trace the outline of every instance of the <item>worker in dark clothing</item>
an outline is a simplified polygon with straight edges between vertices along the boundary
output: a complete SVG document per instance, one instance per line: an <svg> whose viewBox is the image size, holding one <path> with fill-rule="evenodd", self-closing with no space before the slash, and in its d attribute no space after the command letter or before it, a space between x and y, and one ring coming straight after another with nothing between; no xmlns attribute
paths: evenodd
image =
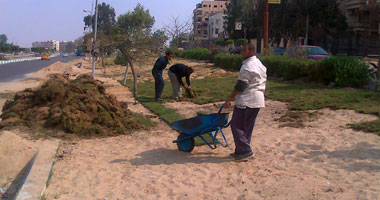
<svg viewBox="0 0 380 200"><path fill-rule="evenodd" d="M191 89L190 82L190 76L193 72L194 70L190 67L187 66L183 64L175 64L169 68L168 75L172 84L173 92L173 96L172 96L174 100L180 100L178 99L182 97L182 90L181 86L185 88L186 89ZM187 86L185 86L182 80L182 77L186 77Z"/></svg>
<svg viewBox="0 0 380 200"><path fill-rule="evenodd" d="M152 70L152 74L155 80L155 100L158 101L162 101L161 95L164 88L164 81L162 75L163 71L166 67L169 62L172 58L173 57L173 53L169 51L167 51L165 56L160 56L162 57L158 58Z"/></svg>

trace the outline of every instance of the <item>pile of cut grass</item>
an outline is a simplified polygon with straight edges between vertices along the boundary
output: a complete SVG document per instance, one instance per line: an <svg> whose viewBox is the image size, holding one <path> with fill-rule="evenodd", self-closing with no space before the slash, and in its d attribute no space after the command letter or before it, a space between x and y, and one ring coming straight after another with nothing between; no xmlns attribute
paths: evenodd
<svg viewBox="0 0 380 200"><path fill-rule="evenodd" d="M141 115L135 114L127 109L127 104L122 102L118 102L114 96L106 95L103 83L94 79L88 75L80 75L76 80L71 80L67 77L59 74L55 74L40 87L35 90L29 89L16 93L14 99L6 102L3 108L3 112L1 116L0 128L9 128L19 126L24 126L36 131L51 130L61 130L67 133L72 133L80 137L101 136L112 136L131 133L134 130L151 127L154 124L148 119Z"/></svg>

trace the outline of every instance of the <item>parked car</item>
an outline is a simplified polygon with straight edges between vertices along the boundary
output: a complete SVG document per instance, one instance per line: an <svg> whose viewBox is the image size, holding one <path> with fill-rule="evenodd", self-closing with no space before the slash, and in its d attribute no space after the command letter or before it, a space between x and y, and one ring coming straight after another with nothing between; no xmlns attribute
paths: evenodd
<svg viewBox="0 0 380 200"><path fill-rule="evenodd" d="M62 56L64 58L68 57L70 55L67 53L63 53Z"/></svg>
<svg viewBox="0 0 380 200"><path fill-rule="evenodd" d="M296 46L288 48L284 54L285 55L291 57L300 57L309 59L314 60L322 60L328 57L329 55L330 54L321 47L317 46L302 45L300 46Z"/></svg>
<svg viewBox="0 0 380 200"><path fill-rule="evenodd" d="M234 47L229 48L229 53L232 54L240 54L242 50L242 47L238 46L234 46Z"/></svg>
<svg viewBox="0 0 380 200"><path fill-rule="evenodd" d="M41 56L41 60L50 60L50 56L47 54L45 54Z"/></svg>
<svg viewBox="0 0 380 200"><path fill-rule="evenodd" d="M285 51L285 49L281 47L271 47L271 51L272 51L274 55L283 55Z"/></svg>

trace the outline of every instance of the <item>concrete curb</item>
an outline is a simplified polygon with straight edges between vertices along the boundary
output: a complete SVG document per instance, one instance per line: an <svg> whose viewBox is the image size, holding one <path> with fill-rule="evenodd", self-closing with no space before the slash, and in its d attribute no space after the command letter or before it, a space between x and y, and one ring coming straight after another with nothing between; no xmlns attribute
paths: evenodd
<svg viewBox="0 0 380 200"><path fill-rule="evenodd" d="M47 185L49 177L50 177L55 158L59 145L59 141L42 141L40 145L40 149L37 156L25 181L17 195L15 199L18 200L33 200L40 199Z"/></svg>
<svg viewBox="0 0 380 200"><path fill-rule="evenodd" d="M19 62L34 60L41 60L41 57L34 57L32 58L25 58L21 59L7 60L0 60L0 66L1 64L5 64ZM54 57L58 56L60 54L52 54L54 55L50 56L51 58Z"/></svg>
<svg viewBox="0 0 380 200"><path fill-rule="evenodd" d="M35 57L33 58L26 58L22 59L8 60L2 60L0 61L0 65L3 64L5 64L19 62L33 60L41 59L41 57Z"/></svg>

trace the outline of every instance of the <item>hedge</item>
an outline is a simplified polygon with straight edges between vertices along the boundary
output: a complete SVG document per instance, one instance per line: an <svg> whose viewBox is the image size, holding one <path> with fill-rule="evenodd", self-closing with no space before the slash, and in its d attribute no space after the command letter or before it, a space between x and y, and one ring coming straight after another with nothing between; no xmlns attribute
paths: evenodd
<svg viewBox="0 0 380 200"><path fill-rule="evenodd" d="M283 56L266 56L264 57L260 57L261 62L266 66L268 76L280 77L285 79L286 80L292 80L303 77L308 76L309 72L311 66L315 65L316 61L309 60L305 59L300 59Z"/></svg>
<svg viewBox="0 0 380 200"><path fill-rule="evenodd" d="M293 80L306 77L311 81L320 82L326 84L333 82L338 86L361 87L365 86L368 82L369 76L368 66L357 58L347 57L331 57L327 58L322 61L317 61L300 58L293 58L285 56L264 56L259 58L266 67L268 76L282 78L286 80ZM197 49L193 49L182 51L176 51L174 52L176 56L189 59L208 60L216 64L214 66L232 71L238 71L242 65L243 59L241 55L217 54L217 51L211 52L206 49L199 48Z"/></svg>

